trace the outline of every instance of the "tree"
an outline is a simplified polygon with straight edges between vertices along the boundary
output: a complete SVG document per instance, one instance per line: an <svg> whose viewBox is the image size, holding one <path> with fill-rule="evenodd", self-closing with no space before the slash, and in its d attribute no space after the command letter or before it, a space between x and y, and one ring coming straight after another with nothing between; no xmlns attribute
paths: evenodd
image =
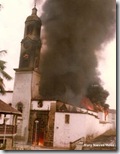
<svg viewBox="0 0 120 154"><path fill-rule="evenodd" d="M13 79L12 78L10 75L5 72L6 64L6 62L2 60L0 60L0 94L5 94L5 90L4 79L9 80ZM6 53L8 52L5 50L1 50L0 52L0 56L1 56Z"/></svg>

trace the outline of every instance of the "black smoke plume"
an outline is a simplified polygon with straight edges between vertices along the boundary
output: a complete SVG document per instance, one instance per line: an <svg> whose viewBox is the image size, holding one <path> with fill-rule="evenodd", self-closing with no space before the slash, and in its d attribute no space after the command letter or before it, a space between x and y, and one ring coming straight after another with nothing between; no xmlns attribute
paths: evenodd
<svg viewBox="0 0 120 154"><path fill-rule="evenodd" d="M85 95L87 87L93 82L98 79L98 71L97 73L98 60L96 54L98 52L100 52L101 47L105 44L109 42L113 37L115 32L115 10L116 5L115 0L46 0L43 6L43 12L41 17L42 23L44 29L43 34L43 50L41 54L41 80L40 93L44 99L53 99L60 100L71 103L77 104L80 102L80 98Z"/></svg>

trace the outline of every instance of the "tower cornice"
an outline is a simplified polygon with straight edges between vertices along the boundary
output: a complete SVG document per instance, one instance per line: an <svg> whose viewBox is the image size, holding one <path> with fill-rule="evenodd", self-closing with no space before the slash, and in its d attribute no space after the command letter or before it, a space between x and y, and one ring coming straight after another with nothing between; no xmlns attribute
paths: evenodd
<svg viewBox="0 0 120 154"><path fill-rule="evenodd" d="M33 42L33 43L37 41L38 42L40 43L40 38L32 38L28 36L26 36L26 37L22 39L21 43L25 43L23 42L27 40L32 42Z"/></svg>

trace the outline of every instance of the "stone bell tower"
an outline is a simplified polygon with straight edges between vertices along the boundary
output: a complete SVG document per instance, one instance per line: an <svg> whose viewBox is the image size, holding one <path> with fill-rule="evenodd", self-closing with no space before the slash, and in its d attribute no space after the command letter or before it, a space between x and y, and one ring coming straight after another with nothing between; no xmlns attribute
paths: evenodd
<svg viewBox="0 0 120 154"><path fill-rule="evenodd" d="M17 134L18 138L21 138L26 144L28 140L29 126L29 121L31 105L31 100L33 99L40 98L39 93L40 73L40 55L41 43L40 39L41 25L41 21L39 17L38 18L37 13L36 4L32 10L32 14L29 16L27 18L25 22L24 38L22 39L21 44L21 48L19 64L19 68L15 69L15 75L14 88L12 105L20 111L22 112L22 119L18 125L18 130Z"/></svg>

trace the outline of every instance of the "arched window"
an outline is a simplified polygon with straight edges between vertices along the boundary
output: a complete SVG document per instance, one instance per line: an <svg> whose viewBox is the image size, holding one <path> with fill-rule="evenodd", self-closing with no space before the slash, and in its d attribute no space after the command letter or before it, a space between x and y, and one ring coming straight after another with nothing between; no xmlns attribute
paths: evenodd
<svg viewBox="0 0 120 154"><path fill-rule="evenodd" d="M37 34L38 38L40 35L40 27L38 25L36 29Z"/></svg>
<svg viewBox="0 0 120 154"><path fill-rule="evenodd" d="M42 100L39 100L37 105L39 109L40 108L43 107L43 104Z"/></svg>
<svg viewBox="0 0 120 154"><path fill-rule="evenodd" d="M27 35L30 34L32 34L33 30L33 25L28 25L27 28Z"/></svg>
<svg viewBox="0 0 120 154"><path fill-rule="evenodd" d="M18 102L17 105L17 110L21 112L22 114L23 110L23 104L20 102Z"/></svg>

